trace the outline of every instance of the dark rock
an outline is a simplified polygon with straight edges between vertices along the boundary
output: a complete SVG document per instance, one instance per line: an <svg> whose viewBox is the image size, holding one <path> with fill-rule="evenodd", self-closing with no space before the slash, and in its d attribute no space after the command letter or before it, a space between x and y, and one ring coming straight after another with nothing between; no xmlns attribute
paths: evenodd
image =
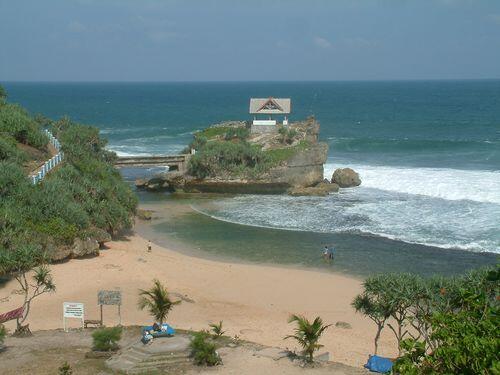
<svg viewBox="0 0 500 375"><path fill-rule="evenodd" d="M358 173L350 168L339 168L334 171L331 182L337 184L341 188L353 187L361 185L361 180Z"/></svg>
<svg viewBox="0 0 500 375"><path fill-rule="evenodd" d="M315 186L315 188L326 190L329 192L338 192L339 190L339 186L335 183L326 182L322 182Z"/></svg>
<svg viewBox="0 0 500 375"><path fill-rule="evenodd" d="M288 191L288 194L292 196L327 196L328 194L329 193L327 189L324 189L316 187L294 187Z"/></svg>
<svg viewBox="0 0 500 375"><path fill-rule="evenodd" d="M145 179L140 178L135 180L135 186L138 188L146 188L147 186L147 182L149 182Z"/></svg>

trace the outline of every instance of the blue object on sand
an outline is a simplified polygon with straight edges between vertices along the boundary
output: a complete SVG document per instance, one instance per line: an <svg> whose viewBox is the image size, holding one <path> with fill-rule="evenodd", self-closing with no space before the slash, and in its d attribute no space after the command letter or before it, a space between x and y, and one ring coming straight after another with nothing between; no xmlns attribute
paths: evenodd
<svg viewBox="0 0 500 375"><path fill-rule="evenodd" d="M390 359L382 357L375 355L371 356L371 354L368 360L368 361L364 366L364 367L373 372L382 373L386 373L390 371L391 371L393 363Z"/></svg>
<svg viewBox="0 0 500 375"><path fill-rule="evenodd" d="M153 326L146 326L142 328L142 331L143 337L147 331L148 332L154 337L152 338L174 336L175 332L174 328L169 325L165 323L160 327L163 328L159 331L154 331Z"/></svg>

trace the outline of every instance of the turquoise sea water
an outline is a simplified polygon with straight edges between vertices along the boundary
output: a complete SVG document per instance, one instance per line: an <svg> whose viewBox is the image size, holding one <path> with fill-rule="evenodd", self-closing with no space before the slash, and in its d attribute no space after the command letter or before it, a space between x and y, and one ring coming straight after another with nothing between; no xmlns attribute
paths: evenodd
<svg viewBox="0 0 500 375"><path fill-rule="evenodd" d="M211 240L199 234L212 225L228 230L239 224L252 233L245 236L245 245L267 248L268 258L275 258L280 241L266 243L265 238L287 229L305 241L294 245L294 261L308 258L322 242L338 243L340 253L354 256L354 248L370 253L370 246L403 257L398 261L401 265L417 256L450 259L460 259L464 251L487 263L495 262L495 258L481 253L500 253L500 80L478 81L244 83L3 83L12 101L21 103L34 113L42 113L53 118L68 115L76 120L98 126L108 138L110 148L123 155L167 154L180 151L190 140L193 132L215 122L237 119L248 119L248 98L253 97L292 97L292 121L314 114L321 123L321 138L330 145L329 160L325 167L325 176L329 178L336 167L349 166L361 173L362 187L324 198L299 198L268 196L219 197L208 205L192 202L194 222L200 224L198 232L176 231L183 240L208 244L218 251L253 260L249 252L238 254L237 237L228 235L224 241ZM345 240L369 237L370 241ZM373 254L382 254L381 250L372 249ZM126 171L131 179L135 172Z"/></svg>

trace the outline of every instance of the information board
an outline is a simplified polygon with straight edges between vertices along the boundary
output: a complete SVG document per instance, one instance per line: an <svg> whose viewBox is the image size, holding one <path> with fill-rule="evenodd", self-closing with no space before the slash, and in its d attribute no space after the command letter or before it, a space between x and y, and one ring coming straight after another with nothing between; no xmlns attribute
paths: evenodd
<svg viewBox="0 0 500 375"><path fill-rule="evenodd" d="M84 304L82 303L68 302L63 302L63 322L65 332L66 330L66 320L67 318L71 318L80 319L82 324L82 329L84 326Z"/></svg>
<svg viewBox="0 0 500 375"><path fill-rule="evenodd" d="M102 290L98 292L98 305L121 305L122 300L120 291L118 291Z"/></svg>

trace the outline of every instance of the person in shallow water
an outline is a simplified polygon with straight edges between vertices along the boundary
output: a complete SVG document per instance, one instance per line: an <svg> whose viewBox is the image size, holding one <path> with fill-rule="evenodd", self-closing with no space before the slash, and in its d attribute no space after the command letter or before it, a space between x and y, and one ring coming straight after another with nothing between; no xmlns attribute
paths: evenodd
<svg viewBox="0 0 500 375"><path fill-rule="evenodd" d="M323 257L325 261L328 261L329 259L329 250L328 246L325 245L323 253Z"/></svg>

